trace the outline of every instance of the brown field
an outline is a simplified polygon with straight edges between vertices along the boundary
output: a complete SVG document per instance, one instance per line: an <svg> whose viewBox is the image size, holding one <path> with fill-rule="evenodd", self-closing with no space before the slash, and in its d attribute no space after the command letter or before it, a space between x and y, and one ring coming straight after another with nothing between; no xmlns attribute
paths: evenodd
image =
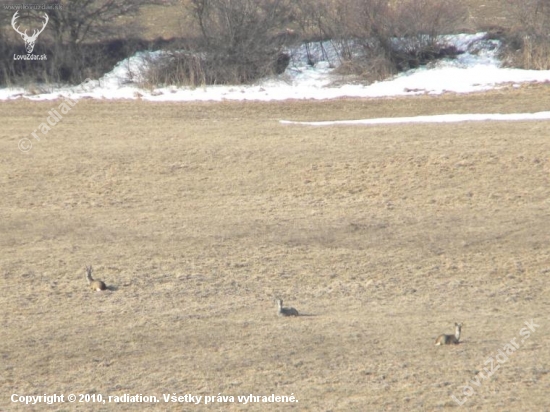
<svg viewBox="0 0 550 412"><path fill-rule="evenodd" d="M545 85L473 95L317 102L163 104L82 100L26 155L17 150L18 139L28 136L60 102L5 102L1 104L0 222L1 268L0 410L137 410L151 404L66 404L27 406L10 403L10 394L29 395L51 394L156 395L160 400L155 410L425 411L460 408L450 395L466 401L463 410L510 411L550 409L549 297L550 249L550 159L549 122L491 122L433 125L308 127L279 125L278 119L319 120L449 113L537 111L549 108L550 92ZM242 405L237 402L210 406L164 403L162 394L184 395L295 395L299 403ZM469 383L475 393L466 398L462 388L514 337L520 348L479 386ZM437 348L433 343L439 333L451 333L459 320L465 323L461 345ZM84 265L93 264L96 275L114 289L104 293L87 290ZM275 297L311 316L287 319L276 316ZM527 339L519 333L532 318L539 326Z"/></svg>
<svg viewBox="0 0 550 412"><path fill-rule="evenodd" d="M129 22L133 25L137 25L142 29L141 33L146 37L150 39L154 39L158 37L162 37L167 39L173 37L196 35L195 29L192 23L187 17L187 0L183 0L173 5L162 7L154 6L144 8L139 16L126 19L122 21ZM513 24L513 18L511 19L510 12L504 0L487 0L483 1L475 0L464 0L468 10L468 17L464 24L464 29L470 31L485 30L496 27L505 28L510 28Z"/></svg>

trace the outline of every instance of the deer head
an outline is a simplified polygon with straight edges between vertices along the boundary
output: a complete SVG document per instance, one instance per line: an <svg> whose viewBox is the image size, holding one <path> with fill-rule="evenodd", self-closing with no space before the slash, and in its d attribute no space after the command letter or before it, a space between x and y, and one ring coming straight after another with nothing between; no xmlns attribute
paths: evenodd
<svg viewBox="0 0 550 412"><path fill-rule="evenodd" d="M27 31L26 29L24 33L19 30L19 26L16 27L16 21L18 17L18 11L16 11L12 18L11 24L15 31L20 34L23 39L25 43L25 47L28 54L32 53L35 45L36 40L38 36L45 28L49 20L48 14L44 13L45 17L42 28L39 30L33 29L33 35L29 37L26 33Z"/></svg>

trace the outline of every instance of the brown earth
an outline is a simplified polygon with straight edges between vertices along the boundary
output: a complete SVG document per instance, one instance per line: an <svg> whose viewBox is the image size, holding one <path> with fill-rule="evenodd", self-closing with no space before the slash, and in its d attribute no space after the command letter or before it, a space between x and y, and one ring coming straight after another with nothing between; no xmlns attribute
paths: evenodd
<svg viewBox="0 0 550 412"><path fill-rule="evenodd" d="M81 101L26 154L17 149L18 140L29 136L60 102L9 101L1 104L0 163L0 313L0 410L145 410L145 403L28 405L10 403L10 396L51 394L154 395L160 398L155 410L273 410L328 411L437 410L459 408L452 395L469 410L498 411L549 410L550 377L549 333L550 203L549 122L477 122L422 125L310 127L281 125L277 120L321 120L451 113L546 111L550 101L546 84L473 95L317 102L156 104L143 102ZM179 394L236 396L234 403L195 406L164 402L162 394ZM240 405L237 395L294 395L299 403ZM477 376L514 337L519 347L488 379ZM435 347L434 340L441 333L452 333L454 322L464 321L462 341L457 347ZM114 290L94 293L87 288L84 266L89 265ZM276 297L311 317L277 318ZM532 320L539 326L526 339L524 322ZM475 393L464 396L465 384Z"/></svg>

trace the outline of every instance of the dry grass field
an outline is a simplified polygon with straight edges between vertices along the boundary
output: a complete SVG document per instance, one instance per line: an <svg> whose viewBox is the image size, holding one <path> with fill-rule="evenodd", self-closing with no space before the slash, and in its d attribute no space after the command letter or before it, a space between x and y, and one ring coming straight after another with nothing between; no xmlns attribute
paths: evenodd
<svg viewBox="0 0 550 412"><path fill-rule="evenodd" d="M188 0L183 0L171 6L159 7L157 6L147 7L143 9L139 16L127 19L134 25L139 26L143 35L150 39L154 39L160 36L167 39L173 37L187 36L196 34L195 29L191 21L186 18L188 4ZM483 1L475 0L464 0L468 10L468 17L464 24L464 29L470 31L485 30L496 27L506 28L510 28L513 23L505 1L499 0L487 0Z"/></svg>
<svg viewBox="0 0 550 412"><path fill-rule="evenodd" d="M154 395L160 399L154 410L431 411L435 410L550 411L550 326L548 322L550 258L550 159L549 122L491 122L427 125L309 127L281 125L277 120L320 120L447 113L541 111L550 107L549 86L543 85L473 95L317 102L162 104L81 100L27 155L18 151L17 142L31 133L60 102L5 101L0 107L0 226L0 325L0 410L135 410L153 407L142 403L27 405L10 403L10 396L51 394ZM235 396L235 402L204 405L165 403L162 394ZM294 395L299 403L239 405L237 395ZM464 322L462 344L450 347L433 346L439 333L452 333L454 322ZM89 265L114 290L94 293L87 288L84 266ZM514 338L519 348L485 380L491 359ZM310 317L284 318L276 316L276 296ZM538 327L526 338L524 322L533 319ZM461 408L450 396L466 402Z"/></svg>

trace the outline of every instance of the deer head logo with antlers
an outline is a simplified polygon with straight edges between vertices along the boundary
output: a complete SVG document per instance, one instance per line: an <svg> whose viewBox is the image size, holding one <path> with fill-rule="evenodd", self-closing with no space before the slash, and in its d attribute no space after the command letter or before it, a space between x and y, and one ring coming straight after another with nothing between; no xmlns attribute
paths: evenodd
<svg viewBox="0 0 550 412"><path fill-rule="evenodd" d="M33 31L33 35L29 37L26 33L27 31L26 29L24 33L19 30L19 26L16 27L16 21L19 16L17 10L12 18L11 24L15 31L20 34L23 39L25 43L25 47L28 54L32 53L38 36L45 28L49 20L48 14L44 13L45 17L44 18L45 20L41 29L40 30L34 29Z"/></svg>

